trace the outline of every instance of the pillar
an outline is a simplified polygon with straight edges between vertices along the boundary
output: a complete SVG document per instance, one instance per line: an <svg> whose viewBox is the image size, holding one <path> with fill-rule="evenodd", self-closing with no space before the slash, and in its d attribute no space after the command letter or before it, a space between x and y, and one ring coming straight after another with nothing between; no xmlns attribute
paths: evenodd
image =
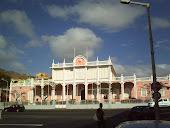
<svg viewBox="0 0 170 128"><path fill-rule="evenodd" d="M12 87L12 81L11 80L10 85L9 98L9 103L11 101L11 97ZM1 94L1 90L0 92Z"/></svg>
<svg viewBox="0 0 170 128"><path fill-rule="evenodd" d="M85 83L85 100L88 100L88 83Z"/></svg>
<svg viewBox="0 0 170 128"><path fill-rule="evenodd" d="M41 103L44 99L44 79L42 79L41 82Z"/></svg>
<svg viewBox="0 0 170 128"><path fill-rule="evenodd" d="M44 99L44 86L41 86L41 103Z"/></svg>
<svg viewBox="0 0 170 128"><path fill-rule="evenodd" d="M134 72L134 83L133 81L134 85L134 98L138 99L137 98L137 93L136 80L136 76Z"/></svg>
<svg viewBox="0 0 170 128"><path fill-rule="evenodd" d="M34 101L34 91L33 93L34 87L34 80L35 79L31 78L31 94L30 98L31 96L30 103L33 103Z"/></svg>
<svg viewBox="0 0 170 128"><path fill-rule="evenodd" d="M97 99L100 103L100 84L98 82L97 87Z"/></svg>
<svg viewBox="0 0 170 128"><path fill-rule="evenodd" d="M62 90L63 94L62 93L63 97L62 95L62 100L65 100L65 90L66 92L65 87L67 85L63 84L62 86Z"/></svg>
<svg viewBox="0 0 170 128"><path fill-rule="evenodd" d="M55 100L55 86L52 86L52 93L51 91L52 96L52 100Z"/></svg>
<svg viewBox="0 0 170 128"><path fill-rule="evenodd" d="M124 97L124 82L121 82L121 98L123 101Z"/></svg>
<svg viewBox="0 0 170 128"><path fill-rule="evenodd" d="M121 100L125 99L124 98L124 86L123 75L121 75Z"/></svg>
<svg viewBox="0 0 170 128"><path fill-rule="evenodd" d="M109 83L109 102L110 104L112 100L111 87L111 83Z"/></svg>
<svg viewBox="0 0 170 128"><path fill-rule="evenodd" d="M74 82L73 87L73 99L76 99L76 84Z"/></svg>

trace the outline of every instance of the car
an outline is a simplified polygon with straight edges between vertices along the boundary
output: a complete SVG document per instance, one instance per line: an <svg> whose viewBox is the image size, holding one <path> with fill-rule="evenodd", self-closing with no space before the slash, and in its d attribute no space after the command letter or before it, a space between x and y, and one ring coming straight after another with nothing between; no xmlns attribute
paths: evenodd
<svg viewBox="0 0 170 128"><path fill-rule="evenodd" d="M167 98L162 98L158 100L159 107L169 107L170 105L170 100ZM154 107L155 103L154 100L151 100L148 104L149 107Z"/></svg>
<svg viewBox="0 0 170 128"><path fill-rule="evenodd" d="M153 120L141 120L139 121L127 121L120 124L115 127L116 128L170 128L170 121L166 121L160 120L159 121Z"/></svg>
<svg viewBox="0 0 170 128"><path fill-rule="evenodd" d="M136 106L132 108L128 113L128 117L130 120L143 119L154 119L155 117L155 113L154 108L153 108L146 106Z"/></svg>
<svg viewBox="0 0 170 128"><path fill-rule="evenodd" d="M21 104L15 104L13 105L9 106L11 107L5 107L4 110L6 112L20 112L25 111L25 107Z"/></svg>

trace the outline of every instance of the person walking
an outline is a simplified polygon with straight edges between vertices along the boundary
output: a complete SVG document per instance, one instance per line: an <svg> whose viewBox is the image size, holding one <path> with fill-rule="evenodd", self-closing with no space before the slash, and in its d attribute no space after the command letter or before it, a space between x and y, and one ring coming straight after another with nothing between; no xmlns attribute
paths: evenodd
<svg viewBox="0 0 170 128"><path fill-rule="evenodd" d="M98 128L102 128L101 127L105 128L105 123L104 116L104 112L102 108L103 106L102 102L101 104L100 102L99 107L96 112L97 119L98 121L97 120L98 126Z"/></svg>

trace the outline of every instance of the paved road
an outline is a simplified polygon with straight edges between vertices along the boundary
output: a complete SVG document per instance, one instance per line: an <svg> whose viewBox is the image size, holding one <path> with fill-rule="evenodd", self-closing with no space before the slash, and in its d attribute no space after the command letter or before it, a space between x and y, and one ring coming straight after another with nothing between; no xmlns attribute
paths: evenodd
<svg viewBox="0 0 170 128"><path fill-rule="evenodd" d="M17 113L15 112L9 112L5 113L5 112L2 113L3 119L0 120L0 128L95 128L97 127L96 122L92 118L96 110L69 110L62 109L58 110L33 110L22 112ZM122 122L127 121L128 121L127 115L128 109L113 109L111 110L104 110L105 114L106 122L106 128L113 128ZM163 109L160 114L161 120L166 120L170 121L170 109Z"/></svg>
<svg viewBox="0 0 170 128"><path fill-rule="evenodd" d="M96 121L92 119L93 116L96 110L69 110L62 109L58 110L33 110L22 112L17 113L15 112L6 112L8 113L3 112L2 114L3 118L0 121L0 128L39 128L37 127L44 128L78 128L89 127L87 128L93 127L95 128L96 126ZM109 128L109 126L114 126L114 122L112 122L113 118L117 117L118 122L126 120L127 117L125 116L127 112L126 113L127 109L116 109L112 110L104 110L105 112L106 124Z"/></svg>

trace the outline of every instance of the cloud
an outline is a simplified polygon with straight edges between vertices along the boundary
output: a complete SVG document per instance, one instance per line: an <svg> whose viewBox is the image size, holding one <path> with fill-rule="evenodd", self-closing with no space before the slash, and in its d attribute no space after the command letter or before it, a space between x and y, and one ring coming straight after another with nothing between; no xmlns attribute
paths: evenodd
<svg viewBox="0 0 170 128"><path fill-rule="evenodd" d="M147 77L152 75L152 69L151 65L143 65L133 66L123 65L115 64L112 66L114 66L117 73L117 76L120 76L122 74L125 76L131 76L135 73L137 77ZM157 76L167 76L169 74L170 70L170 65L162 64L160 65L156 65L156 70Z"/></svg>
<svg viewBox="0 0 170 128"><path fill-rule="evenodd" d="M11 27L18 33L26 36L29 37L30 41L27 41L29 42L25 45L27 48L34 47L39 47L43 45L43 43L39 40L34 31L34 24L33 26L32 22L24 11L14 10L7 10L9 11L5 11L1 13L0 14L1 21L0 22L3 23L8 24L8 27Z"/></svg>
<svg viewBox="0 0 170 128"><path fill-rule="evenodd" d="M156 42L155 47L159 47L169 42L168 40L160 40Z"/></svg>
<svg viewBox="0 0 170 128"><path fill-rule="evenodd" d="M102 44L102 39L96 36L90 29L84 28L72 28L68 30L63 34L65 35L51 36L42 36L42 40L49 43L51 49L55 55L56 57L69 59L73 59L74 51L74 47L77 55L79 54L84 55L86 54L86 48L88 48L88 56L91 57L93 56L94 52L94 50L100 48L100 47Z"/></svg>
<svg viewBox="0 0 170 128"><path fill-rule="evenodd" d="M5 48L7 43L6 42L5 38L1 35L0 36L0 48Z"/></svg>
<svg viewBox="0 0 170 128"><path fill-rule="evenodd" d="M170 28L170 20L157 17L153 17L152 20L152 28L154 29L156 29L163 28L161 29L166 28Z"/></svg>
<svg viewBox="0 0 170 128"><path fill-rule="evenodd" d="M67 18L68 13L69 14L68 10L69 11L68 9L64 9L59 7L55 5L50 5L52 6L48 6L46 7L48 12L50 15L51 16L55 18L58 17L63 18ZM57 12L57 13L56 14L56 12Z"/></svg>
<svg viewBox="0 0 170 128"><path fill-rule="evenodd" d="M35 34L33 30L33 28L34 28L30 19L29 19L24 11L14 10L7 10L9 11L5 11L0 14L1 20L1 21L6 23L8 24L12 24L12 25L17 32L21 34L25 35L31 38L33 38Z"/></svg>
<svg viewBox="0 0 170 128"><path fill-rule="evenodd" d="M76 19L77 22L81 23L85 23L89 24L93 26L99 27L108 31L119 31L119 30L127 28L134 23L136 19L145 13L145 9L139 6L123 5L119 3L121 2L115 0L111 1L80 1L79 3L72 6L58 7L60 6L54 5L49 5L46 7L48 14L55 18L62 18L66 19L74 17L74 21Z"/></svg>
<svg viewBox="0 0 170 128"><path fill-rule="evenodd" d="M135 73L137 77L148 77L152 75L152 66L150 65L135 65L137 66L123 65L119 64L118 60L115 64L112 60L113 64L113 65L117 74L117 76L121 76L122 73L125 76L131 76ZM169 74L170 70L170 65L164 64L158 64L160 65L156 65L156 75L159 77L163 76L167 76Z"/></svg>
<svg viewBox="0 0 170 128"><path fill-rule="evenodd" d="M1 35L0 36L0 45L3 44L1 40L3 40L5 43L6 44L2 47L0 47L0 61L1 59L0 64L0 66L7 66L15 70L20 70L18 71L26 70L26 68L23 64L18 61L18 55L16 54L21 53L23 54L23 51L18 49L14 46L13 45L11 46L9 46L7 47L8 44L5 38ZM12 49L12 46L14 47Z"/></svg>

